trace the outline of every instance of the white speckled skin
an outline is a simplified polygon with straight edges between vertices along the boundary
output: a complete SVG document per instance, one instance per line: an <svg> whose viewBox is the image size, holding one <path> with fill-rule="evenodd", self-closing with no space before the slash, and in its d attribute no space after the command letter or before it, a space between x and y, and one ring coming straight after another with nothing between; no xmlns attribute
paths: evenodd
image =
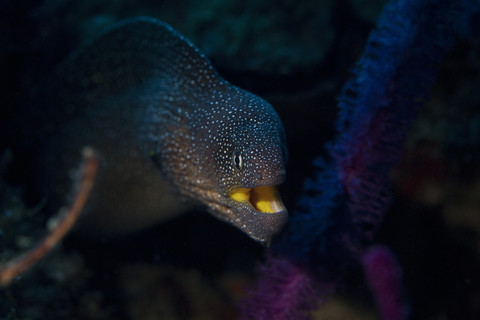
<svg viewBox="0 0 480 320"><path fill-rule="evenodd" d="M83 223L83 230L90 232L110 232L117 233L133 231L182 212L188 207L187 202L177 201L176 191L207 206L214 215L237 226L255 240L266 243L284 226L287 216L287 211L267 214L259 212L249 205L231 200L227 193L233 188L280 184L285 178L286 149L284 129L277 114L267 102L226 82L215 71L206 57L187 40L165 23L149 18L134 18L118 24L85 46L74 52L55 72L42 91L43 100L46 106L43 134L48 142L42 149L44 155L39 164L57 198L64 193L69 169L76 166L82 145L92 145L102 156L102 169L96 187L96 196L89 203L88 214ZM240 157L242 162L241 168L235 163Z"/></svg>

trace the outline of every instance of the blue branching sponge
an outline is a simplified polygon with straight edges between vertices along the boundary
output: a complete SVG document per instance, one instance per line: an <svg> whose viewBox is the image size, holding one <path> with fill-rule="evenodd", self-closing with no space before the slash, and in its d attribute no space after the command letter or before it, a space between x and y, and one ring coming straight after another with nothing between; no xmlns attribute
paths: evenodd
<svg viewBox="0 0 480 320"><path fill-rule="evenodd" d="M299 202L299 209L293 214L283 235L271 249L256 289L243 308L244 319L309 319L308 312L323 290L345 275L353 264L357 263L382 219L390 200L389 172L400 160L407 130L418 109L427 99L430 88L435 80L439 64L458 36L463 36L475 31L480 17L480 0L393 0L385 8L378 21L377 28L370 34L364 53L354 68L352 77L346 84L339 98L339 118L337 123L338 137L327 146L328 158L315 159L317 173L306 181L303 195ZM288 310L288 317L279 317ZM302 288L293 288L296 283Z"/></svg>

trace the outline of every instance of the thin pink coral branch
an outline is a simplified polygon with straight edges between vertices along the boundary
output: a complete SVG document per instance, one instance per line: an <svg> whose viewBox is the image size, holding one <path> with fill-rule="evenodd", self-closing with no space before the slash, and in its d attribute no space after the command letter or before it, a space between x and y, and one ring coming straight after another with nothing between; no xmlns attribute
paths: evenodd
<svg viewBox="0 0 480 320"><path fill-rule="evenodd" d="M88 199L92 188L94 184L99 164L99 161L92 148L86 146L83 151L83 161L80 172L81 173L73 202L68 209L60 212L56 223L51 229L50 233L31 250L7 262L4 266L0 268L0 286L8 286L14 278L20 275L29 269L37 262L41 259L57 245L74 226Z"/></svg>

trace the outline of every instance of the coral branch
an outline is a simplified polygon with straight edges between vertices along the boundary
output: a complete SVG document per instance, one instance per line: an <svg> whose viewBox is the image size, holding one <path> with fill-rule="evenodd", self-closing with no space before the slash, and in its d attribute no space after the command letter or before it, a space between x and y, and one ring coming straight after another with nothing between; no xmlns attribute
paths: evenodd
<svg viewBox="0 0 480 320"><path fill-rule="evenodd" d="M242 320L254 319L257 320L267 320L274 319L278 320L303 319L309 319L308 314L304 314L304 310L310 310L316 307L318 303L318 297L321 293L325 295L331 291L329 286L323 286L318 279L314 279L307 269L298 265L284 258L269 255L266 262L261 268L260 272L265 275L257 284L257 286L249 298L250 303L242 305Z"/></svg>
<svg viewBox="0 0 480 320"><path fill-rule="evenodd" d="M396 259L387 247L383 246L371 246L364 255L362 261L366 280L374 297L382 320L402 320L407 318L408 312L407 302L405 302L402 284L402 272L399 264Z"/></svg>
<svg viewBox="0 0 480 320"><path fill-rule="evenodd" d="M469 20L472 24L480 9L480 1L466 0L453 3L448 0L394 0L387 5L379 18L377 28L371 32L364 52L357 64L352 77L346 84L339 99L340 115L337 123L338 137L326 147L329 153L328 158L316 160L317 174L307 181L305 190L300 201L301 209L293 213L286 230L274 250L293 259L309 264L322 261L321 271L330 269L337 273L344 268L338 267L359 260L365 246L369 245L388 207L390 198L390 171L401 159L406 133L418 109L426 101L431 86L435 80L438 67L443 57L449 50L460 32L466 32Z"/></svg>
<svg viewBox="0 0 480 320"><path fill-rule="evenodd" d="M12 260L7 262L4 266L0 268L0 286L8 286L14 278L28 270L38 261L54 248L55 245L59 243L72 228L76 222L88 199L94 183L99 164L98 158L92 148L85 147L83 151L83 163L80 171L81 177L76 187L75 196L72 205L66 210L61 211L49 234L31 250Z"/></svg>
<svg viewBox="0 0 480 320"><path fill-rule="evenodd" d="M299 202L302 208L293 213L285 231L271 249L274 259L269 259L271 265L261 269L260 280L257 290L245 303L255 306L256 310L251 312L251 319L264 319L263 314L272 308L267 304L260 305L256 298L266 296L282 297L285 292L272 293L267 290L287 290L294 293L300 288L262 284L264 282L275 281L281 273L287 260L290 265L301 265L320 278L329 280L333 284L344 276L354 266L358 266L365 247L369 246L390 202L390 172L400 159L407 130L418 109L425 102L443 56L448 52L457 36L472 33L480 8L480 0L394 0L389 2L379 18L377 28L370 35L364 52L358 63L351 79L347 82L339 99L340 115L337 123L338 137L327 147L329 154L327 159L320 158L315 161L317 171L312 179L307 180L304 192ZM295 299L296 314L308 314L309 303L298 301L302 296ZM305 278L298 285L304 288L309 278ZM270 319L277 319L276 315L272 314ZM286 282L291 274L286 273ZM303 297L310 302L312 297ZM253 309L245 306L244 311ZM279 309L278 314L285 313Z"/></svg>

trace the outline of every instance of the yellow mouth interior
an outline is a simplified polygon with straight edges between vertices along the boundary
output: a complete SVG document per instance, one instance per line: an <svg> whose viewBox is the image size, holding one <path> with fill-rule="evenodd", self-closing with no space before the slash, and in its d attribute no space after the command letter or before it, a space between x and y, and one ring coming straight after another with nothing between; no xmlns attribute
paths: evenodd
<svg viewBox="0 0 480 320"><path fill-rule="evenodd" d="M231 191L230 194L231 199L240 202L248 202L257 210L263 213L273 213L281 211L285 209L283 204L281 200L275 187L271 186L260 186L262 187L248 188L237 188Z"/></svg>

